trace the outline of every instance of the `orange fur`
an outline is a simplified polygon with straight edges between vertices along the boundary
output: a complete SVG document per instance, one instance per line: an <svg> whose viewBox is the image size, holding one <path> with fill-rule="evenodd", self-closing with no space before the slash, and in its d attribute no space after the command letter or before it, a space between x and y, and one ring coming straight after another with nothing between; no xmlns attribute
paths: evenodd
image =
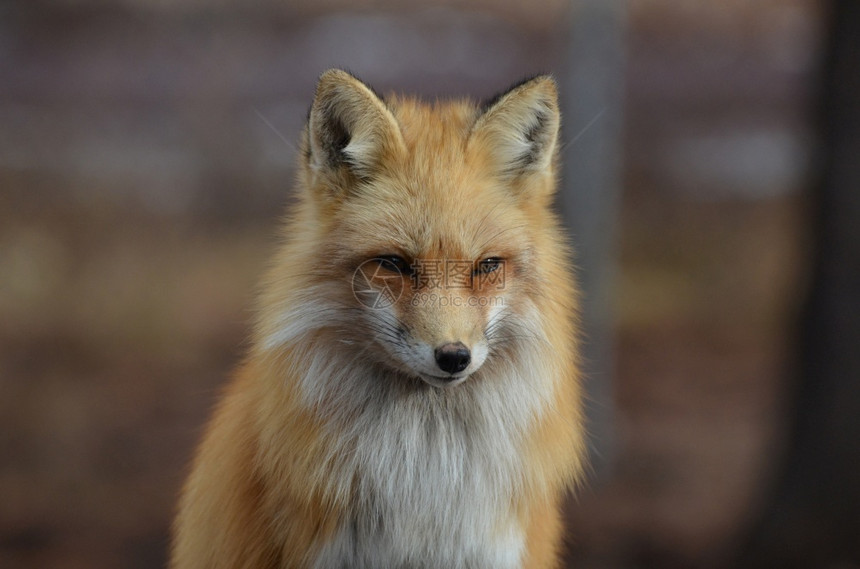
<svg viewBox="0 0 860 569"><path fill-rule="evenodd" d="M398 96L382 100L356 78L337 70L322 75L303 142L296 207L285 225L284 242L264 283L250 355L223 397L201 445L183 492L175 525L171 565L174 569L231 567L304 568L396 566L557 568L562 529L559 500L582 473L583 442L574 322L577 299L562 233L551 206L556 183L558 119L555 83L543 76L516 86L483 109L468 100L430 105ZM378 259L396 257L406 263L440 259L503 264L504 288L472 275L469 286L437 288ZM353 290L356 271L365 261L382 270L369 279L371 294L387 285L397 298L378 310L367 307ZM471 355L462 371L444 369L435 348L459 341ZM426 304L432 293L446 301Z"/></svg>

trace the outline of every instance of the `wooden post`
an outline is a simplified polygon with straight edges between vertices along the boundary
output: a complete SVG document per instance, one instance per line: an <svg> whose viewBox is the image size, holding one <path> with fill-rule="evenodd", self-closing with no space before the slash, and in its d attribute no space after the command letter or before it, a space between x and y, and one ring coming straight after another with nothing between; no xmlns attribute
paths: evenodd
<svg viewBox="0 0 860 569"><path fill-rule="evenodd" d="M812 276L799 333L797 365L791 366L797 383L792 394L791 426L787 452L763 511L747 537L735 567L789 569L856 566L860 561L860 4L855 0L834 0L829 3L829 33L826 40L819 110L819 172L810 196L813 229Z"/></svg>
<svg viewBox="0 0 860 569"><path fill-rule="evenodd" d="M616 220L621 191L621 170L626 2L619 0L572 0L570 12L571 21L565 71L561 78L563 122L563 183L559 200L561 211L572 233L579 282L584 294L582 312L584 369L588 400L586 405L590 443L591 465L599 479L613 457L612 430L613 417L612 386L613 369L612 308Z"/></svg>

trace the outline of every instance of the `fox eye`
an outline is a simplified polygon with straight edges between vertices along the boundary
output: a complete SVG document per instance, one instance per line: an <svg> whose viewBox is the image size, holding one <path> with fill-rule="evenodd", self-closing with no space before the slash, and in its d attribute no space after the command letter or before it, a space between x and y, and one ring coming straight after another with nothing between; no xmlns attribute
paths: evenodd
<svg viewBox="0 0 860 569"><path fill-rule="evenodd" d="M373 258L384 269L389 271L408 275L412 273L412 270L409 263L401 257L396 255L382 255Z"/></svg>
<svg viewBox="0 0 860 569"><path fill-rule="evenodd" d="M488 274L493 272L499 269L502 265L504 261L500 258L496 257L492 257L479 261L474 274Z"/></svg>

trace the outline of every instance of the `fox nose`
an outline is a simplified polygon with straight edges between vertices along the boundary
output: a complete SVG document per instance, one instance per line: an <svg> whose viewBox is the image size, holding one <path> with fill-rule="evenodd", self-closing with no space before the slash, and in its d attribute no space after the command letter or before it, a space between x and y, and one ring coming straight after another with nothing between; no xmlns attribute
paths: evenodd
<svg viewBox="0 0 860 569"><path fill-rule="evenodd" d="M434 353L436 362L439 368L446 373L455 374L467 368L471 360L470 350L462 342L454 342L445 344L435 349Z"/></svg>

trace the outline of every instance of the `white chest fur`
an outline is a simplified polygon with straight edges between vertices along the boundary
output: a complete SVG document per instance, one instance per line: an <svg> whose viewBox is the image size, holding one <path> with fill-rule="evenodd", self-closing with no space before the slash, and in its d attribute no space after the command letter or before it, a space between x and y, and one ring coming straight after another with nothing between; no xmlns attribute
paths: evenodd
<svg viewBox="0 0 860 569"><path fill-rule="evenodd" d="M505 534L488 535L484 532L462 535L454 542L430 542L429 535L419 543L405 544L397 542L394 535L376 535L371 539L357 535L355 528L343 527L331 542L324 546L313 565L314 569L377 569L382 568L403 569L515 569L520 567L524 543L522 533L513 528Z"/></svg>
<svg viewBox="0 0 860 569"><path fill-rule="evenodd" d="M338 472L334 479L353 482L351 518L344 521L335 536L321 548L312 567L316 569L368 568L451 569L513 569L521 566L524 548L524 535L515 515L514 496L523 488L522 436L540 412L539 380L524 388L523 379L511 370L492 377L470 379L454 393L430 387L416 390L387 388L379 379L364 383L364 394L353 391L351 400L362 404L350 411L347 433L336 437L328 463ZM341 430L348 424L333 417ZM332 492L344 493L346 488L329 488Z"/></svg>

